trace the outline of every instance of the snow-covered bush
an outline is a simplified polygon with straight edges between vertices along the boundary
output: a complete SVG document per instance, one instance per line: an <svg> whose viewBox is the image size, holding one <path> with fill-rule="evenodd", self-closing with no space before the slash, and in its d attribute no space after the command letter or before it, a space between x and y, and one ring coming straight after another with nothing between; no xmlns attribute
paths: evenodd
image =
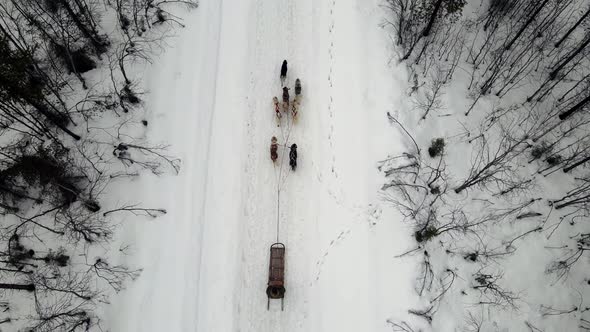
<svg viewBox="0 0 590 332"><path fill-rule="evenodd" d="M431 141L431 145L428 149L429 156L433 158L439 156L440 156L444 153L445 142L443 138L436 138Z"/></svg>

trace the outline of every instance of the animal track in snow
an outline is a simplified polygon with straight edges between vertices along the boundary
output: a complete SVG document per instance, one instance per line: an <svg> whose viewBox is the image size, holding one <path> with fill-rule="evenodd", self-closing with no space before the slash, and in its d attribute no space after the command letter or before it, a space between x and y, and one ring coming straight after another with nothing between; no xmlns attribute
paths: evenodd
<svg viewBox="0 0 590 332"><path fill-rule="evenodd" d="M368 219L369 227L375 226L380 219L382 214L382 210L381 207L377 206L373 206L373 204L369 204L368 211Z"/></svg>
<svg viewBox="0 0 590 332"><path fill-rule="evenodd" d="M328 110L330 121L330 127L329 132L327 136L329 144L330 150L332 154L330 169L335 178L338 178L338 173L335 165L336 163L334 140L334 125L333 123L335 115L333 105L334 101L333 94L334 50L334 41L335 19L334 14L336 1L332 1L329 6L330 18L330 22L328 26L329 37L330 41L330 45L328 48L328 53L330 61L329 63L328 76L327 78L329 87L329 95Z"/></svg>
<svg viewBox="0 0 590 332"><path fill-rule="evenodd" d="M316 276L314 281L319 281L321 275L322 269L330 250L330 248L337 244L341 242L350 234L351 230L347 229L346 231L341 231L338 236L334 239L332 239L326 250L321 257L316 263L317 271Z"/></svg>
<svg viewBox="0 0 590 332"><path fill-rule="evenodd" d="M310 287L315 282L319 281L325 263L332 248L337 245L343 242L350 234L353 226L361 221L367 221L369 229L370 228L376 225L382 214L382 210L380 206L371 203L366 206L362 206L357 204L352 206L346 206L343 201L338 200L336 195L330 191L330 195L336 200L338 204L347 209L355 215L351 224L345 230L340 232L337 237L331 240L328 246L321 256L316 262L316 274L314 280L310 283Z"/></svg>

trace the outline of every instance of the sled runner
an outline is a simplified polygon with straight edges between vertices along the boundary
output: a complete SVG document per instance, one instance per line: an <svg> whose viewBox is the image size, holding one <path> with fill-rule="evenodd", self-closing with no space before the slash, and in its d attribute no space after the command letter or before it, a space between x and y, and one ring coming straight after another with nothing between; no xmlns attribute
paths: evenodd
<svg viewBox="0 0 590 332"><path fill-rule="evenodd" d="M278 153L277 152L278 148L278 144L277 139L274 135L271 140L270 152L271 160L275 163L278 157Z"/></svg>
<svg viewBox="0 0 590 332"><path fill-rule="evenodd" d="M281 299L281 310L283 310L283 303L285 291L284 282L285 258L285 245L281 243L273 243L270 248L269 277L266 291L267 297L267 310L269 310L270 304L270 299Z"/></svg>

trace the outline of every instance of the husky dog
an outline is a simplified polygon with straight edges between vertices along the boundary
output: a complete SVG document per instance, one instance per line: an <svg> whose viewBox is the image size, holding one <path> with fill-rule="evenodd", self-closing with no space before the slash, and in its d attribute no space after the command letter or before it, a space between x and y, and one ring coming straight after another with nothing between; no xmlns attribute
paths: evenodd
<svg viewBox="0 0 590 332"><path fill-rule="evenodd" d="M284 82L286 78L287 72L287 62L285 59L282 64L281 69L280 76L281 82L284 86Z"/></svg>
<svg viewBox="0 0 590 332"><path fill-rule="evenodd" d="M282 117L282 115L280 111L280 107L278 98L276 97L277 96L273 97L273 102L275 109L275 116L276 114L278 124L280 125L280 121Z"/></svg>
<svg viewBox="0 0 590 332"><path fill-rule="evenodd" d="M292 103L292 107L291 108L293 120L296 120L300 103L300 99L298 95L296 95Z"/></svg>
<svg viewBox="0 0 590 332"><path fill-rule="evenodd" d="M270 150L271 160L275 163L278 157L278 152L277 154L278 146L277 139L274 135L271 139L271 143Z"/></svg>
<svg viewBox="0 0 590 332"><path fill-rule="evenodd" d="M289 156L290 160L289 165L290 165L292 170L295 171L295 170L297 166L297 146L296 144L292 144L290 150Z"/></svg>
<svg viewBox="0 0 590 332"><path fill-rule="evenodd" d="M289 88L287 87L283 87L283 91L282 98L284 110L286 112L288 112L289 100L290 99L289 92Z"/></svg>
<svg viewBox="0 0 590 332"><path fill-rule="evenodd" d="M282 98L283 102L288 103L289 103L290 96L289 95L289 88L287 87L283 87L283 91Z"/></svg>
<svg viewBox="0 0 590 332"><path fill-rule="evenodd" d="M295 92L296 96L299 96L301 93L301 83L299 78L297 78L295 82Z"/></svg>

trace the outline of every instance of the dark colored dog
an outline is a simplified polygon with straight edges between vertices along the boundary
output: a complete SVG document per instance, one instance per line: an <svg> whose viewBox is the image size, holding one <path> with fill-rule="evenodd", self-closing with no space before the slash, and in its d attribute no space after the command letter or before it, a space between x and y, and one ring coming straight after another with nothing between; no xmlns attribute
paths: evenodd
<svg viewBox="0 0 590 332"><path fill-rule="evenodd" d="M276 161L278 157L278 152L277 154L278 146L277 139L274 135L271 140L271 144L270 149L271 160L274 162L272 163L276 162Z"/></svg>
<svg viewBox="0 0 590 332"><path fill-rule="evenodd" d="M285 87L283 87L283 92L282 96L283 102L288 104L289 102L289 97L290 99L289 92L289 88Z"/></svg>
<svg viewBox="0 0 590 332"><path fill-rule="evenodd" d="M287 71L287 62L285 59L282 64L281 69L280 77L283 81L286 77Z"/></svg>
<svg viewBox="0 0 590 332"><path fill-rule="evenodd" d="M296 144L292 144L290 150L289 156L290 160L289 165L290 165L292 170L295 171L295 170L297 166L297 146Z"/></svg>

